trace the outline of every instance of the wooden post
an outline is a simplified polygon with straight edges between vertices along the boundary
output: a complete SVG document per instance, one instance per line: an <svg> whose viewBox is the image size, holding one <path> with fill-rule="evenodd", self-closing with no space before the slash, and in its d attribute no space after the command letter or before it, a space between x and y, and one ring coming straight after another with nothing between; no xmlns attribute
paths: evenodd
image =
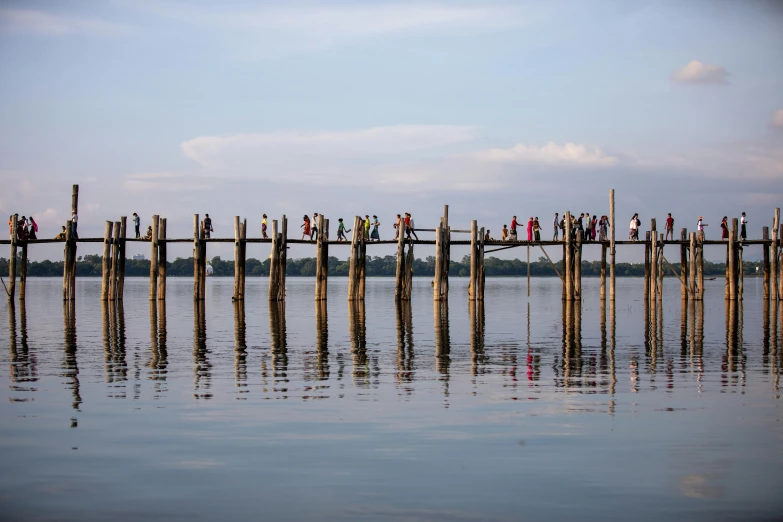
<svg viewBox="0 0 783 522"><path fill-rule="evenodd" d="M240 224L240 220L239 216L234 216L234 283L232 299L234 301L239 300L240 268L240 230L239 232Z"/></svg>
<svg viewBox="0 0 783 522"><path fill-rule="evenodd" d="M359 244L360 240L363 236L363 230L361 227L361 219L359 216L355 216L354 220L352 237L351 242L351 247L349 273L348 290L348 300L351 301L358 300L358 286L359 268L358 270Z"/></svg>
<svg viewBox="0 0 783 522"><path fill-rule="evenodd" d="M10 233L10 239L11 243L10 247L9 270L9 275L8 294L9 302L13 303L15 296L16 275L17 255L17 234L18 214L13 214L10 218L12 222L12 229Z"/></svg>
<svg viewBox="0 0 783 522"><path fill-rule="evenodd" d="M573 263L573 299L581 302L581 259L583 239L583 233L581 229L578 229L576 237L576 243L574 248Z"/></svg>
<svg viewBox="0 0 783 522"><path fill-rule="evenodd" d="M738 278L737 291L737 300L744 300L744 277L743 254L744 246L741 241L737 247L738 260L737 258L737 274Z"/></svg>
<svg viewBox="0 0 783 522"><path fill-rule="evenodd" d="M765 244L763 246L763 259L762 263L763 277L763 298L765 302L769 300L770 296L770 250L769 245ZM762 227L762 239L766 241L769 240L769 227Z"/></svg>
<svg viewBox="0 0 783 522"><path fill-rule="evenodd" d="M78 203L79 185L75 183L72 187L72 212L77 214L78 216Z"/></svg>
<svg viewBox="0 0 783 522"><path fill-rule="evenodd" d="M315 301L327 300L327 292L326 288L328 279L328 240L324 229L325 225L325 221L323 215L319 215L317 223L318 231L316 239L316 274Z"/></svg>
<svg viewBox="0 0 783 522"><path fill-rule="evenodd" d="M63 279L63 300L65 301L70 300L70 264L71 251L70 246L72 234L72 220L66 220L66 237L64 247Z"/></svg>
<svg viewBox="0 0 783 522"><path fill-rule="evenodd" d="M485 230L483 226L479 232L479 241L477 265L477 285L476 300L483 302L484 298L485 282L485 269L484 262L485 240Z"/></svg>
<svg viewBox="0 0 783 522"><path fill-rule="evenodd" d="M158 300L165 301L166 297L167 271L167 245L166 241L167 233L167 219L162 217L159 221L158 232L158 281L157 296Z"/></svg>
<svg viewBox="0 0 783 522"><path fill-rule="evenodd" d="M268 284L268 301L277 301L279 276L278 272L281 268L279 265L280 261L279 256L279 251L281 239L278 233L278 221L272 219L271 234L272 241L270 259L270 270Z"/></svg>
<svg viewBox="0 0 783 522"><path fill-rule="evenodd" d="M246 241L247 237L247 221L246 217L240 225L240 279L239 296L241 301L244 301L246 286L246 251L247 245Z"/></svg>
<svg viewBox="0 0 783 522"><path fill-rule="evenodd" d="M703 233L697 236L697 252L698 264L697 268L698 286L699 290L698 295L698 299L703 302L705 288L704 285L704 243L703 245L704 237Z"/></svg>
<svg viewBox="0 0 783 522"><path fill-rule="evenodd" d="M528 242L527 249L527 295L529 298L530 294L530 245Z"/></svg>
<svg viewBox="0 0 783 522"><path fill-rule="evenodd" d="M681 287L681 300L687 300L688 298L689 277L688 266L688 247L685 243L688 239L687 228L682 228L680 232L680 239L683 243L680 245L681 263L681 278L682 282Z"/></svg>
<svg viewBox="0 0 783 522"><path fill-rule="evenodd" d="M111 253L110 272L108 294L108 300L113 301L117 299L117 276L119 268L119 253L120 231L120 222L113 222L113 232L110 237L111 243Z"/></svg>
<svg viewBox="0 0 783 522"><path fill-rule="evenodd" d="M700 294L697 288L697 277L696 273L697 265L697 252L696 233L692 231L689 236L690 267L690 273L689 282L694 301L700 299Z"/></svg>
<svg viewBox="0 0 783 522"><path fill-rule="evenodd" d="M605 301L606 297L606 278L607 246L605 242L601 242L601 256L600 279L600 297L601 301Z"/></svg>
<svg viewBox="0 0 783 522"><path fill-rule="evenodd" d="M20 273L19 296L20 303L21 302L25 301L26 293L27 262L27 258L28 254L27 251L28 245L27 241L23 241L21 245L21 255L19 271ZM24 307L21 309L24 310Z"/></svg>
<svg viewBox="0 0 783 522"><path fill-rule="evenodd" d="M124 291L126 256L126 245L127 223L127 217L122 215L120 223L120 234L118 267L117 276L117 283L116 296L118 301L123 301Z"/></svg>
<svg viewBox="0 0 783 522"><path fill-rule="evenodd" d="M282 241L281 252L281 259L280 263L281 269L279 272L280 283L279 281L279 294L278 296L279 300L284 301L286 296L287 256L287 219L286 215L282 215L281 226Z"/></svg>
<svg viewBox="0 0 783 522"><path fill-rule="evenodd" d="M649 236L650 250L650 300L657 300L658 296L658 270L659 266L658 255L658 239L656 218L651 218L651 228Z"/></svg>
<svg viewBox="0 0 783 522"><path fill-rule="evenodd" d="M728 240L728 272L729 276L728 285L729 299L733 301L737 299L738 292L737 287L738 282L737 265L738 258L737 253L737 242L738 238L737 234L738 230L738 218L732 218L731 228Z"/></svg>
<svg viewBox="0 0 783 522"><path fill-rule="evenodd" d="M201 252L200 253L199 280L199 286L198 291L199 301L205 301L206 283L206 268L208 260L207 255L206 229L202 226L199 232L200 241L199 243Z"/></svg>
<svg viewBox="0 0 783 522"><path fill-rule="evenodd" d="M770 267L770 298L773 302L778 300L778 287L777 283L778 263L777 249L779 220L779 209L776 209L773 221L771 244L769 245Z"/></svg>
<svg viewBox="0 0 783 522"><path fill-rule="evenodd" d="M615 218L615 206L614 189L610 189L610 268L610 300L614 302L615 296Z"/></svg>
<svg viewBox="0 0 783 522"><path fill-rule="evenodd" d="M778 249L777 265L778 269L778 299L783 301L783 250L780 249L781 238L783 238L783 225L780 224L779 215L779 209L776 209L776 213L778 221L778 227L777 244L776 249ZM783 307L780 308L783 310Z"/></svg>
<svg viewBox="0 0 783 522"><path fill-rule="evenodd" d="M440 301L443 299L441 289L443 266L443 243L444 239L443 222L441 218L440 225L436 228L435 237L435 263L433 285L434 301Z"/></svg>
<svg viewBox="0 0 783 522"><path fill-rule="evenodd" d="M105 224L104 241L102 263L102 272L101 301L107 301L109 297L110 276L111 266L111 248L113 223L107 220Z"/></svg>
<svg viewBox="0 0 783 522"><path fill-rule="evenodd" d="M664 242L665 234L659 234L659 245L657 273L658 274L657 293L657 299L660 300L662 299L663 282L665 270L664 272Z"/></svg>
<svg viewBox="0 0 783 522"><path fill-rule="evenodd" d="M566 233L565 244L564 271L565 282L564 280L565 292L564 299L571 301L574 296L573 287L574 289L573 278L573 253L571 231L571 216L570 211L565 213L565 235Z"/></svg>
<svg viewBox="0 0 783 522"><path fill-rule="evenodd" d="M650 290L651 268L650 236L649 230L645 235L644 269L644 298L647 302L650 298Z"/></svg>
<svg viewBox="0 0 783 522"><path fill-rule="evenodd" d="M401 221L398 231L397 244L397 252L395 278L395 301L400 301L404 299L405 271L406 264L405 261L405 226L404 221Z"/></svg>
<svg viewBox="0 0 783 522"><path fill-rule="evenodd" d="M149 300L157 300L158 258L158 246L159 244L158 239L159 215L153 215L151 224L152 228L150 261L150 283Z"/></svg>
<svg viewBox="0 0 783 522"><path fill-rule="evenodd" d="M193 252L194 276L193 297L194 301L198 301L199 297L200 260L201 249L200 248L199 215L194 213L193 224L194 237Z"/></svg>
<svg viewBox="0 0 783 522"><path fill-rule="evenodd" d="M478 248L477 233L478 233L476 220L472 220L471 223L470 252L470 277L468 289L468 295L469 301L476 301L476 286L477 266Z"/></svg>

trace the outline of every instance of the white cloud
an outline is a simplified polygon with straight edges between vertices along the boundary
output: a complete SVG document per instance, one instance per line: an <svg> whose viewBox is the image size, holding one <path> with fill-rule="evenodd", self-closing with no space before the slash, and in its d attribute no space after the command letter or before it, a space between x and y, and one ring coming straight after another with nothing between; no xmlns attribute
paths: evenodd
<svg viewBox="0 0 783 522"><path fill-rule="evenodd" d="M95 18L87 18L63 15L44 11L13 9L0 9L0 26L3 30L33 33L48 36L57 36L86 33L112 35L127 31L128 27L124 25Z"/></svg>
<svg viewBox="0 0 783 522"><path fill-rule="evenodd" d="M475 153L474 157L481 160L504 163L528 163L550 165L588 166L597 166L610 167L615 165L619 162L619 158L607 154L598 147L593 147L582 144L568 143L561 146L550 141L545 146L528 145L520 143L510 148L494 148Z"/></svg>
<svg viewBox="0 0 783 522"><path fill-rule="evenodd" d="M780 109L773 112L770 124L773 128L779 129L783 130L783 109Z"/></svg>
<svg viewBox="0 0 783 522"><path fill-rule="evenodd" d="M681 83L708 84L728 84L728 77L730 74L725 68L721 66L703 63L697 60L693 60L685 66L674 72L672 76L673 81Z"/></svg>

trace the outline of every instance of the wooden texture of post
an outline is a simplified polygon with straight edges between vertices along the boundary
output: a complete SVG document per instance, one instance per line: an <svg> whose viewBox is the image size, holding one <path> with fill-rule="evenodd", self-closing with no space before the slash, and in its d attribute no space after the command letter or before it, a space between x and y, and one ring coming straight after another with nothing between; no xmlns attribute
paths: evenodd
<svg viewBox="0 0 783 522"><path fill-rule="evenodd" d="M770 265L770 299L774 301L778 300L778 287L777 283L778 263L777 248L779 220L779 209L776 209L775 215L773 221L771 244L769 245Z"/></svg>
<svg viewBox="0 0 783 522"><path fill-rule="evenodd" d="M239 301L240 270L240 220L239 216L234 216L234 283L232 299L234 301Z"/></svg>
<svg viewBox="0 0 783 522"><path fill-rule="evenodd" d="M576 235L576 240L574 248L573 261L573 300L581 300L581 263L583 239L583 231L578 228Z"/></svg>
<svg viewBox="0 0 783 522"><path fill-rule="evenodd" d="M159 215L153 215L151 225L152 229L152 233L150 241L151 245L150 262L150 281L149 300L155 300L157 299L158 258L158 239Z"/></svg>
<svg viewBox="0 0 783 522"><path fill-rule="evenodd" d="M658 253L658 239L656 218L651 218L651 227L649 236L650 244L650 300L657 300L658 296L658 270L659 266Z"/></svg>
<svg viewBox="0 0 783 522"><path fill-rule="evenodd" d="M207 258L207 253L206 230L202 223L199 232L200 259L199 272L199 280L198 295L199 301L205 301L206 285L206 276L207 272L206 268L208 259Z"/></svg>
<svg viewBox="0 0 783 522"><path fill-rule="evenodd" d="M663 284L663 279L665 274L664 265L664 244L665 234L659 234L659 242L658 265L657 272L658 276L657 293L657 299L660 300L662 299Z"/></svg>
<svg viewBox="0 0 783 522"><path fill-rule="evenodd" d="M359 247L358 270L359 268L358 277L358 299L363 301L365 297L366 269L366 244L368 240L362 233L359 239Z"/></svg>
<svg viewBox="0 0 783 522"><path fill-rule="evenodd" d="M117 283L116 294L117 300L122 301L124 294L125 271L126 265L126 245L127 223L127 217L122 215L120 222L120 239L118 251L119 258L118 260Z"/></svg>
<svg viewBox="0 0 783 522"><path fill-rule="evenodd" d="M362 236L363 238L363 231L361 218L359 216L355 216L354 220L352 237L351 242L351 248L349 268L348 299L350 301L358 300L358 283L359 273L358 262L360 244L359 243Z"/></svg>
<svg viewBox="0 0 783 522"><path fill-rule="evenodd" d="M737 266L738 262L737 249L737 242L738 238L737 234L738 230L738 218L732 218L730 234L728 240L728 249L729 253L728 262L728 270L729 278L728 282L729 290L729 299L733 301L737 300L738 292L737 286L738 282Z"/></svg>
<svg viewBox="0 0 783 522"><path fill-rule="evenodd" d="M741 241L737 247L737 275L738 279L737 288L737 300L744 300L744 277L743 254L744 246Z"/></svg>
<svg viewBox="0 0 783 522"><path fill-rule="evenodd" d="M778 279L778 299L783 301L783 249L780 249L781 238L783 237L783 225L779 225L778 230L777 246L778 250L778 256L777 260L778 274L777 281ZM780 309L783 310L783 307Z"/></svg>
<svg viewBox="0 0 783 522"><path fill-rule="evenodd" d="M70 274L69 270L70 266L70 260L71 252L70 245L72 233L72 221L67 219L66 224L64 252L63 275L63 300L66 301L70 299Z"/></svg>
<svg viewBox="0 0 783 522"><path fill-rule="evenodd" d="M397 251L395 277L395 301L400 301L404 299L405 269L405 228L404 221L401 221L398 229L397 246Z"/></svg>
<svg viewBox="0 0 783 522"><path fill-rule="evenodd" d="M697 257L698 263L697 267L698 289L698 299L703 302L705 289L704 284L704 235L703 233L697 236Z"/></svg>
<svg viewBox="0 0 783 522"><path fill-rule="evenodd" d="M763 279L763 298L765 302L769 300L770 296L770 249L768 244L763 244L763 251L762 271ZM762 240L769 241L769 227L762 227Z"/></svg>
<svg viewBox="0 0 783 522"><path fill-rule="evenodd" d="M610 189L610 211L609 209L610 228L610 300L614 301L615 297L615 240L615 206L614 189Z"/></svg>
<svg viewBox="0 0 783 522"><path fill-rule="evenodd" d="M158 286L157 291L157 299L165 302L166 296L167 274L167 245L166 241L167 235L167 219L162 217L159 221L158 232L158 278L157 282Z"/></svg>
<svg viewBox="0 0 783 522"><path fill-rule="evenodd" d="M113 222L113 231L111 235L111 253L110 272L108 294L108 300L113 301L117 299L117 276L119 268L119 246L120 226L120 222Z"/></svg>
<svg viewBox="0 0 783 522"><path fill-rule="evenodd" d="M317 223L318 231L316 239L316 274L315 301L327 300L327 293L326 288L328 279L328 242L324 228L325 224L323 215L319 215Z"/></svg>
<svg viewBox="0 0 783 522"><path fill-rule="evenodd" d="M605 301L606 297L606 279L607 271L606 267L607 259L607 245L602 241L600 247L601 245L600 286L600 297L601 301Z"/></svg>
<svg viewBox="0 0 783 522"><path fill-rule="evenodd" d="M239 296L241 301L244 301L246 286L246 249L247 245L246 241L247 237L247 221L246 217L240 225L240 279Z"/></svg>
<svg viewBox="0 0 783 522"><path fill-rule="evenodd" d="M279 294L278 296L280 301L284 301L286 296L287 259L287 219L286 214L282 215L281 225L282 243L280 255L281 259L280 263L281 269L279 272L280 283L279 284Z"/></svg>
<svg viewBox="0 0 783 522"><path fill-rule="evenodd" d="M279 277L278 271L282 268L279 265L280 261L279 256L279 251L281 239L278 233L278 220L272 220L271 231L272 245L271 243L270 266L270 270L268 284L268 301L277 301Z"/></svg>
<svg viewBox="0 0 783 522"><path fill-rule="evenodd" d="M697 279L696 272L697 264L696 260L697 254L696 232L691 232L689 236L690 272L689 282L692 296L694 300L699 300L700 296L697 290Z"/></svg>
<svg viewBox="0 0 783 522"><path fill-rule="evenodd" d="M468 295L469 301L473 301L476 300L476 284L477 268L478 246L477 235L478 233L477 220L472 220L471 223L470 250L470 258Z"/></svg>
<svg viewBox="0 0 783 522"><path fill-rule="evenodd" d="M527 295L529 298L530 294L530 245L529 242L526 249L527 251L526 255L527 275Z"/></svg>
<svg viewBox="0 0 783 522"><path fill-rule="evenodd" d="M688 245L685 244L688 240L687 228L682 228L680 232L680 241L682 242L680 246L681 282L681 300L688 300L689 277L688 266Z"/></svg>
<svg viewBox="0 0 783 522"><path fill-rule="evenodd" d="M78 216L78 203L79 185L75 183L72 187L72 213L77 213Z"/></svg>
<svg viewBox="0 0 783 522"><path fill-rule="evenodd" d="M645 235L644 269L644 298L647 302L650 298L651 263L650 240L650 232L648 231Z"/></svg>
<svg viewBox="0 0 783 522"><path fill-rule="evenodd" d="M193 224L194 237L193 250L194 279L193 296L194 301L198 301L199 287L200 265L200 251L199 215L194 213Z"/></svg>
<svg viewBox="0 0 783 522"><path fill-rule="evenodd" d="M78 236L78 230L77 233L71 235L71 239L69 243L70 247L70 253L69 260L70 264L68 272L69 276L69 300L75 300L75 288L76 268L75 268L77 257L77 245L76 240ZM78 215L78 207L79 185L76 184L72 186L72 213ZM76 226L78 229L78 218ZM70 229L74 226L72 223Z"/></svg>
<svg viewBox="0 0 783 522"><path fill-rule="evenodd" d="M17 254L17 246L18 214L10 216L11 223L10 238L11 243L10 247L9 268L9 275L8 294L9 302L13 302L15 296L16 276Z"/></svg>
<svg viewBox="0 0 783 522"><path fill-rule="evenodd" d="M27 264L27 258L28 254L27 249L28 245L27 241L23 241L21 245L21 255L19 271L20 278L19 287L19 301L25 301L26 293Z"/></svg>
<svg viewBox="0 0 783 522"><path fill-rule="evenodd" d="M102 276L101 295L100 297L101 301L107 301L109 298L110 276L111 270L111 247L112 239L113 223L109 221L105 221L105 228L102 261Z"/></svg>
<svg viewBox="0 0 783 522"><path fill-rule="evenodd" d="M574 295L573 288L573 264L572 231L571 215L569 210L565 215L565 246L564 269L564 284L565 290L564 295L564 299L568 300L572 300Z"/></svg>
<svg viewBox="0 0 783 522"><path fill-rule="evenodd" d="M485 230L483 226L479 232L479 241L477 265L477 295L476 299L483 302L485 289L485 269L484 262L485 240Z"/></svg>

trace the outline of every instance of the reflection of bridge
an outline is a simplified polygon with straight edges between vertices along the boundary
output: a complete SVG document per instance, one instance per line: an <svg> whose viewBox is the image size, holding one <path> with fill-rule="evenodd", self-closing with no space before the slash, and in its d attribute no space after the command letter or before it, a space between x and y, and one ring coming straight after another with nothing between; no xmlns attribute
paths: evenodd
<svg viewBox="0 0 783 522"><path fill-rule="evenodd" d="M470 246L470 279L467 296L470 301L482 301L484 297L484 253L520 247L527 247L528 293L530 286L530 247L540 248L561 280L563 300L580 300L582 295L581 272L583 247L593 245L601 249L601 300L607 299L607 260L608 256L609 301L615 300L615 253L617 245L644 245L645 298L653 303L661 297L663 279L666 268L680 280L682 300L702 300L704 293L704 246L721 245L726 251L725 299L734 301L743 299L743 249L751 245L762 245L763 253L764 300L783 300L783 255L780 251L783 228L780 224L780 209L776 209L771 234L768 227L763 227L761 240L742 240L739 236L737 217L732 220L728 241L710 241L683 228L679 240L666 241L657 230L656 220L652 218L650 229L644 241L617 241L615 237L614 190L610 190L609 207L609 238L605 241L591 241L567 211L564 221L564 241L517 241L507 242L486 240L484 230L473 220L468 230L450 228L447 204L437 227L433 229L406 229L402 222L397 239L392 241L371 241L361 217L355 216L351 242L329 240L329 220L318 215L317 232L312 240L287 238L287 217L272 221L270 238L247 238L247 220L234 216L234 238L210 238L196 213L193 222L193 238L167 238L166 218L152 217L150 275L150 300L166 300L167 244L192 242L194 266L194 301L204 300L206 289L204 280L211 272L207 257L207 244L234 242L234 301L243 301L245 294L246 244L269 243L271 247L268 297L270 301L284 301L288 244L313 244L316 248L316 273L315 300L327 299L328 250L330 246L350 246L350 264L348 290L348 301L364 301L367 246L397 244L395 301L410 301L414 245L435 245L434 301L448 300L451 246ZM19 299L25 298L28 245L41 243L64 242L63 299L74 300L76 249L78 243L103 243L102 286L101 299L115 301L123 299L125 272L125 251L127 243L144 240L127 237L127 219L124 215L118 222L106 221L104 238L77 238L72 232L72 221L67 221L65 239L22 240L16 237L0 242L11 245L8 293L9 299L15 299L17 250L21 246L20 286ZM679 272L664 256L664 246L674 247L680 253ZM562 261L556 265L543 247L562 247ZM435 239L411 239L410 230L414 232L434 232ZM73 185L72 209L75 214L78 208L78 185ZM468 234L469 240L452 240L452 234ZM18 215L10 217L16 223Z"/></svg>

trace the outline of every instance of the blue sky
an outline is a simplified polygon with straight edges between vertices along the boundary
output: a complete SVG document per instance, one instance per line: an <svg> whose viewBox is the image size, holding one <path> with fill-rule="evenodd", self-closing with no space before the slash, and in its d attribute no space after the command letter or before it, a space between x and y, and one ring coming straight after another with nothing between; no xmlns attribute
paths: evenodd
<svg viewBox="0 0 783 522"><path fill-rule="evenodd" d="M378 214L389 237L394 213L412 211L419 226L433 225L446 202L454 225L465 229L472 218L497 232L513 216L537 215L548 224L554 211L607 213L608 188L617 189L618 237L626 237L626 220L637 211L645 224L672 211L679 225L693 229L699 214L716 229L721 217L748 212L754 237L783 199L783 6L775 2L177 2L118 1L4 2L0 5L0 154L0 211L33 215L51 237L68 216L70 184L81 184L81 234L101 235L104 221L138 212L146 223L153 212L168 216L170 235L190 236L193 212L212 214L219 235L230 235L233 214L244 216L257 235L262 211L273 217L286 213L294 230L304 213L322 212L331 218ZM60 257L59 249L37 249L34 257ZM299 249L293 256L312 255L311 250Z"/></svg>

